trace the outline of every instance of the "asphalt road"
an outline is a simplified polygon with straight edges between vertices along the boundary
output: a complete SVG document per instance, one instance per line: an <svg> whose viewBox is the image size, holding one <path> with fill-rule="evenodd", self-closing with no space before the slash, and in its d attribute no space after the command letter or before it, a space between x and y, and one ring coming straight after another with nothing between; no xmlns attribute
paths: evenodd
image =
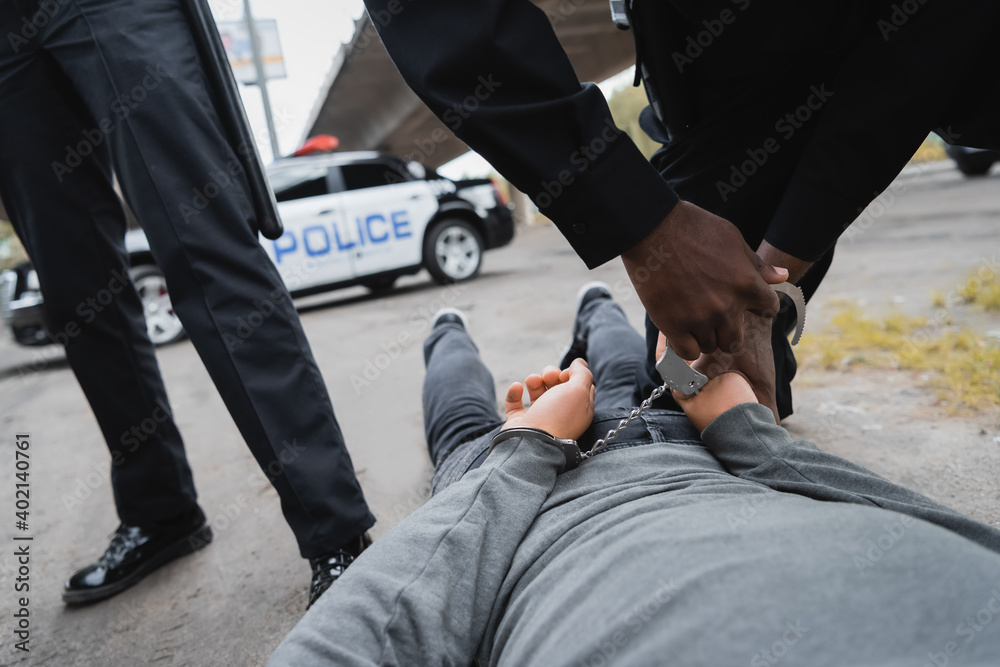
<svg viewBox="0 0 1000 667"><path fill-rule="evenodd" d="M4 338L0 345L0 449L10 462L2 466L0 552L0 665L259 665L304 612L309 573L281 516L278 501L249 454L189 341L159 350L160 362L178 423L185 438L203 505L217 535L212 545L159 571L136 587L104 603L80 609L65 609L58 594L67 575L100 555L117 523L108 482L109 456L82 394L58 349L35 351L18 348ZM420 394L423 373L421 345L431 314L444 304L464 309L471 319L471 331L494 374L498 390L555 360L568 338L577 286L598 278L615 286L634 326L640 327L642 312L617 261L589 273L552 226L543 224L523 229L510 247L487 254L482 276L468 284L442 289L423 274L400 281L397 290L377 299L360 287L303 300L302 319L332 396L364 489L378 519L376 538L426 500L430 468L423 440ZM806 372L797 381L796 414L785 423L792 432L991 524L1000 526L1000 415L947 416L912 375L858 370L850 373ZM842 240L833 269L810 308L809 327L822 326L835 302L847 299L875 312L895 307L916 313L929 311L931 290L949 291L1000 248L1000 174L977 180L962 179L948 164L908 171L887 198ZM30 654L13 650L16 562L14 555L14 434L31 433L31 477ZM1000 316L969 313L970 323L984 331L1000 329Z"/></svg>

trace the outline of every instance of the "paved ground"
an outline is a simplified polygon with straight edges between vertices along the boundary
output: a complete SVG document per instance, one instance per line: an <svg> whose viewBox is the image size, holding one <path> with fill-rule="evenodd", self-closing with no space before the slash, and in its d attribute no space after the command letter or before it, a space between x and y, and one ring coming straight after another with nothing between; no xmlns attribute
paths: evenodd
<svg viewBox="0 0 1000 667"><path fill-rule="evenodd" d="M107 476L108 455L86 403L62 357L53 349L42 355L0 342L0 450L12 459L15 431L32 434L31 654L17 654L12 648L15 564L10 541L0 551L0 664L67 665L260 665L303 612L309 575L279 512L277 498L253 462L188 341L160 350L160 361L180 428L185 436L203 503L218 537L210 547L165 568L135 588L105 603L78 610L65 609L58 594L66 575L99 555L116 524ZM625 274L616 262L589 273L551 226L539 225L522 232L511 247L487 255L482 277L469 284L447 289L432 284L425 274L403 281L389 297L373 298L359 288L308 300L301 316L332 395L365 491L379 520L376 537L424 501L430 470L423 443L419 393L423 372L420 346L430 314L445 304L468 310L472 330L500 388L554 360L567 339L577 285L596 278L621 286ZM958 419L945 416L911 375L855 371L848 373L806 373L797 380L796 414L785 423L793 432L994 525L1000 525L1000 420L995 413ZM810 326L821 326L835 299L861 300L872 313L894 307L926 313L932 289L949 290L1000 248L1000 175L972 181L943 165L905 175L882 211L841 243L836 264L810 309ZM3 465L0 507L5 517L3 540L13 537L13 465ZM624 288L621 298L634 326L641 325L641 308ZM981 330L1000 329L1000 316L972 316Z"/></svg>

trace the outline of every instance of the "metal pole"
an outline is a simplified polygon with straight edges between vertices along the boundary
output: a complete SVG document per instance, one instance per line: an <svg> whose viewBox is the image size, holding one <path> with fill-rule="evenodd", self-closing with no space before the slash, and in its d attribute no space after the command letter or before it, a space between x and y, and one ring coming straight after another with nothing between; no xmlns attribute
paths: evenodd
<svg viewBox="0 0 1000 667"><path fill-rule="evenodd" d="M243 0L244 8L244 13L251 44L251 48L257 79L256 83L260 90L273 158L280 157L278 140L274 124L268 92L265 73L260 51L257 33L250 6L250 0Z"/></svg>

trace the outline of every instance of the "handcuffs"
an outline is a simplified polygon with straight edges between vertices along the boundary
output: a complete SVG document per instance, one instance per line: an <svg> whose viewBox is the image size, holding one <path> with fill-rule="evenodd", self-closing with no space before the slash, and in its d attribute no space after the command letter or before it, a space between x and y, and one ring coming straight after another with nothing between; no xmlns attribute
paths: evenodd
<svg viewBox="0 0 1000 667"><path fill-rule="evenodd" d="M585 457L575 440L558 438L541 429L530 427L515 427L500 431L490 442L489 453L500 443L512 438L523 437L528 437L556 447L561 450L565 458L565 466L561 472L569 471L577 467Z"/></svg>
<svg viewBox="0 0 1000 667"><path fill-rule="evenodd" d="M633 420L635 419L669 388L688 396L698 393L708 382L708 377L696 370L674 352L668 344L663 354L657 362L656 368L664 382L661 386L654 389L651 395L639 406L635 408L587 452L582 452L575 440L558 438L541 429L530 427L519 427L503 430L491 439L489 453L501 442L516 437L529 437L559 448L565 458L565 464L561 472L572 470L579 466L581 462L602 448ZM795 285L787 283L772 285L775 291L787 295L791 299L796 309L797 321L791 344L796 345L799 341L803 332L805 323L805 301L801 289Z"/></svg>

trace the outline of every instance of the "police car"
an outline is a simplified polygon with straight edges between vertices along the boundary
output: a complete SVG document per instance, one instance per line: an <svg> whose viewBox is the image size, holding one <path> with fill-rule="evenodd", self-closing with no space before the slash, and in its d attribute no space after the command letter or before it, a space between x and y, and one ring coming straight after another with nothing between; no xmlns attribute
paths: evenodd
<svg viewBox="0 0 1000 667"><path fill-rule="evenodd" d="M344 152L280 159L267 169L286 231L277 240L261 239L262 246L277 268L292 295L298 297L359 284L376 291L389 289L398 277L426 269L435 281L446 284L471 279L480 271L484 251L508 244L514 235L513 215L505 198L490 179L451 181L415 163L373 152ZM150 339L159 346L182 337L184 329L173 311L162 272L154 264L145 235L138 228L127 233L125 242L132 264L132 280L143 302ZM23 345L44 345L53 341L46 331L37 276L28 264L0 275L0 311L15 340Z"/></svg>
<svg viewBox="0 0 1000 667"><path fill-rule="evenodd" d="M1000 151L987 150L946 144L945 148L946 154L954 160L959 171L967 177L986 176L994 163L1000 161Z"/></svg>

